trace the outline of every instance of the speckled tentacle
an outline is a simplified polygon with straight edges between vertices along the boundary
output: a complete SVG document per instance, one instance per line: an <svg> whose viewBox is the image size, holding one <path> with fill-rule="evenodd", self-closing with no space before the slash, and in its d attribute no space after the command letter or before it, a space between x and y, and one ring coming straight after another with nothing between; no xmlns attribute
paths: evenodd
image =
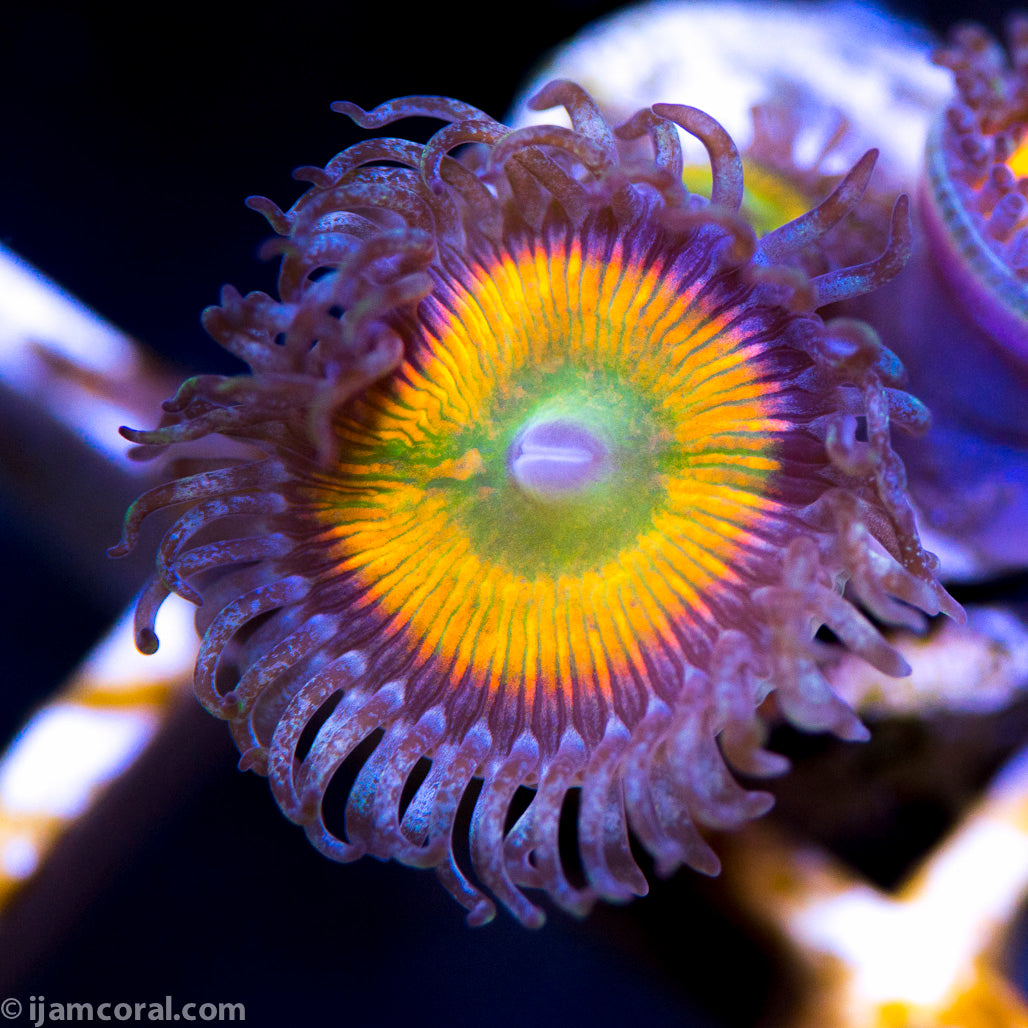
<svg viewBox="0 0 1028 1028"><path fill-rule="evenodd" d="M684 864L706 874L718 874L720 864L715 854L699 833L688 807L676 801L678 790L676 773L668 761L667 740L673 724L672 710L661 701L652 701L639 727L632 747L626 754L623 785L626 811L633 831L654 858L658 874L665 878Z"/></svg>
<svg viewBox="0 0 1028 1028"><path fill-rule="evenodd" d="M487 754L490 742L487 731L476 725L467 734L449 763L436 791L429 821L429 840L438 839L445 846L443 859L433 865L440 882L455 899L468 910L467 920L470 925L479 926L489 922L495 915L495 904L469 881L463 870L458 866L455 850L456 841L454 837L457 812L466 791L474 788L472 780Z"/></svg>
<svg viewBox="0 0 1028 1028"><path fill-rule="evenodd" d="M853 167L825 200L811 211L763 236L754 256L754 262L759 265L778 263L807 247L836 225L851 212L865 192L878 155L878 150L869 150Z"/></svg>
<svg viewBox="0 0 1028 1028"><path fill-rule="evenodd" d="M361 840L371 854L385 859L402 854L411 841L403 834L400 815L400 801L408 778L418 762L432 754L446 734L445 715L439 707L425 712L414 724L406 717L393 722L369 759L365 762L351 790L346 809L346 831L350 840Z"/></svg>
<svg viewBox="0 0 1028 1028"><path fill-rule="evenodd" d="M535 738L524 734L515 742L509 755L492 761L485 771L482 788L472 815L470 833L471 854L475 872L492 893L527 927L539 927L543 921L543 914L516 886L510 875L504 852L504 832L507 815L515 793L522 783L533 776L539 760L539 748Z"/></svg>
<svg viewBox="0 0 1028 1028"><path fill-rule="evenodd" d="M581 917L588 911L597 897L591 887L577 888L570 883L561 858L560 833L562 814L569 792L586 763L586 749L578 733L569 729L563 734L558 752L543 770L534 798L505 839L505 857L513 880L520 886L544 889L562 909Z"/></svg>
<svg viewBox="0 0 1028 1028"><path fill-rule="evenodd" d="M285 501L276 492L255 495L235 494L208 499L193 506L174 523L165 534L159 546L156 562L157 574L163 578L174 592L198 606L201 602L201 596L185 581L189 572L180 564L179 555L195 534L218 520L231 517L268 515L285 510ZM256 556L265 556L263 549L259 547Z"/></svg>
<svg viewBox="0 0 1028 1028"><path fill-rule="evenodd" d="M299 824L315 818L321 801L304 788L306 770L296 751L302 735L318 712L336 693L341 695L338 707L340 720L344 720L365 706L369 699L369 689L359 686L366 667L363 655L355 651L348 651L329 663L302 686L291 698L278 721L269 747L268 770L269 783L276 801L287 817Z"/></svg>
<svg viewBox="0 0 1028 1028"><path fill-rule="evenodd" d="M618 843L622 837L627 843L620 783L620 768L631 737L625 726L615 719L611 719L600 742L594 747L583 775L579 829L579 846L582 862L591 886L598 895L609 901L622 902L647 890L634 862L629 857L630 869L623 861L624 851Z"/></svg>
<svg viewBox="0 0 1028 1028"><path fill-rule="evenodd" d="M826 273L813 279L814 303L816 307L860 296L886 283L901 271L909 259L912 245L912 232L909 213L909 199L902 194L896 201L893 209L887 245L882 254L874 260L855 267Z"/></svg>
<svg viewBox="0 0 1028 1028"><path fill-rule="evenodd" d="M403 701L403 688L400 682L387 682L355 709L341 704L324 722L302 764L299 785L301 791L300 808L305 811L315 810L315 815L304 820L305 831L312 844L332 859L348 862L363 856L368 851L364 840L345 841L327 827L322 802L332 777L355 748L396 714Z"/></svg>
<svg viewBox="0 0 1028 1028"><path fill-rule="evenodd" d="M474 106L448 97L424 95L399 98L382 104L367 112L350 101L336 101L331 104L331 109L350 118L355 124L366 129L378 129L402 119L413 117L427 117L449 122L478 120L493 121L488 115Z"/></svg>
<svg viewBox="0 0 1028 1028"><path fill-rule="evenodd" d="M266 488L276 480L273 462L257 462L253 464L226 468L195 474L151 489L134 501L126 514L120 542L108 551L110 557L122 557L128 554L136 545L141 524L148 515L156 511L179 503L196 502L215 496L224 495L241 490Z"/></svg>
<svg viewBox="0 0 1028 1028"><path fill-rule="evenodd" d="M562 105L571 119L573 131L589 139L601 148L609 165L617 163L617 151L612 130L593 99L581 86L568 80L556 80L549 83L527 102L530 109L539 111Z"/></svg>
<svg viewBox="0 0 1028 1028"><path fill-rule="evenodd" d="M766 663L759 659L752 642L745 634L736 630L729 630L722 633L713 650L711 660L711 682L715 701L712 727L727 762L733 769L754 777L770 777L784 773L788 768L788 760L765 749L767 730L756 712L769 686Z"/></svg>
<svg viewBox="0 0 1028 1028"><path fill-rule="evenodd" d="M294 576L262 585L223 607L205 633L198 656L194 680L194 688L198 698L211 713L226 719L242 714L237 697L232 690L223 695L217 692L215 678L219 660L232 637L247 623L264 614L295 603L306 595L309 586L301 576Z"/></svg>

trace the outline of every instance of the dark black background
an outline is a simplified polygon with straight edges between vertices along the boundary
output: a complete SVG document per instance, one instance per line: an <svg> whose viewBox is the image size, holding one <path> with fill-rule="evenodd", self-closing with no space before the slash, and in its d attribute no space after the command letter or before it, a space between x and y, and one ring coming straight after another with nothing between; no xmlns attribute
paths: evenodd
<svg viewBox="0 0 1028 1028"><path fill-rule="evenodd" d="M271 290L274 270L255 258L268 227L241 203L247 193L265 194L286 207L301 190L289 175L296 164L321 164L358 136L347 121L329 111L330 100L349 98L365 106L412 92L454 94L501 117L522 79L547 50L615 5L597 0L533 0L468 8L317 1L184 10L176 5L21 5L0 23L0 239L125 330L187 370L233 371L235 366L200 330L198 316L224 283ZM101 877L89 907L71 918L61 941L18 988L22 999L40 991L53 999L243 1001L250 1024L590 1024L720 1024L743 1020L762 1004L768 981L754 980L742 939L704 914L704 899L676 880L626 910L604 910L582 924L555 915L540 933L525 932L505 917L474 933L429 874L366 861L345 869L320 858L276 811L262 779L236 774L226 732L211 746L198 742L191 799L143 821L136 843L100 874L85 855L75 874ZM118 597L67 579L32 523L0 504L4 650L0 659L0 740L7 737L27 709L53 688L117 612ZM940 31L973 11L964 5L900 5ZM977 3L973 14L997 29L1007 4Z"/></svg>

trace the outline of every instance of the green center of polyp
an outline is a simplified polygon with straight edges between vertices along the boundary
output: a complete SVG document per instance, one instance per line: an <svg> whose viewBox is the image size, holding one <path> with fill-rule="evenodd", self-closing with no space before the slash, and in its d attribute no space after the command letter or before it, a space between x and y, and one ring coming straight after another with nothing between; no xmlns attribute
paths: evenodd
<svg viewBox="0 0 1028 1028"><path fill-rule="evenodd" d="M449 491L448 514L467 537L475 553L522 576L575 574L601 566L652 528L653 515L664 499L663 474L670 469L670 427L649 394L639 391L616 370L565 364L545 368L534 365L515 375L493 394L487 415L470 430L447 445L447 452L459 455L475 450L482 470L466 480L448 479L444 487Z"/></svg>
<svg viewBox="0 0 1028 1028"><path fill-rule="evenodd" d="M508 466L511 479L524 494L544 503L553 504L572 502L587 495L592 488L609 480L614 471L610 448L598 426L565 417L539 419L527 425L517 436L509 449Z"/></svg>

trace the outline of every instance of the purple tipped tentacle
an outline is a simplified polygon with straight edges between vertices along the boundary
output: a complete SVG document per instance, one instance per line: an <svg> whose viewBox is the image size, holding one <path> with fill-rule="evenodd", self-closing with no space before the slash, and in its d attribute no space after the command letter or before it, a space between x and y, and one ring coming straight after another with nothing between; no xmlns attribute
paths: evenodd
<svg viewBox="0 0 1028 1028"><path fill-rule="evenodd" d="M508 834L504 844L505 856L512 878L519 886L544 889L560 908L577 916L586 914L597 898L589 885L579 888L570 883L561 858L560 833L562 812L570 792L587 761L587 751L580 735L569 727L562 735L556 754L545 766L530 805Z"/></svg>
<svg viewBox="0 0 1028 1028"><path fill-rule="evenodd" d="M156 561L157 573L164 578L173 591L187 600L199 606L202 598L185 580L188 573L179 564L179 554L195 534L220 519L239 516L264 516L281 512L285 509L285 502L278 493L268 492L255 495L247 494L236 494L214 497L196 504L178 519L165 534L159 546Z"/></svg>
<svg viewBox="0 0 1028 1028"><path fill-rule="evenodd" d="M764 749L768 730L756 712L767 691L767 669L758 658L751 639L744 633L735 629L728 629L720 634L712 652L710 673L715 702L714 728L727 763L734 769L753 777L771 777L785 772L789 768L786 758Z"/></svg>
<svg viewBox="0 0 1028 1028"><path fill-rule="evenodd" d="M346 832L351 841L359 841L366 846L369 853L384 859L392 857L401 860L403 852L410 844L401 827L400 806L403 790L416 765L434 751L446 734L445 716L441 708L436 707L424 712L414 723L410 718L400 717L392 723L358 774L351 788L346 807Z"/></svg>
<svg viewBox="0 0 1028 1028"><path fill-rule="evenodd" d="M280 677L313 653L321 649L340 633L342 623L339 617L326 614L313 614L295 631L271 646L261 647L260 655L248 663L245 670L230 692L222 696L222 703L227 706L230 701L234 709L233 718L241 718L247 715L265 690L273 686ZM296 602L290 592L290 602ZM295 599L301 599L303 594L298 594Z"/></svg>
<svg viewBox="0 0 1028 1028"><path fill-rule="evenodd" d="M554 149L572 159L594 175L602 175L610 170L616 163L616 154L607 153L603 145L570 129L549 125L534 125L509 131L499 139L491 149L490 158L493 167L501 167L514 156L519 155L525 151L545 147Z"/></svg>
<svg viewBox="0 0 1028 1028"><path fill-rule="evenodd" d="M260 490L270 488L277 480L274 462L258 462L198 473L153 488L134 501L126 514L120 542L107 551L110 557L122 557L130 553L137 543L141 523L150 514L175 504L199 501L244 490Z"/></svg>
<svg viewBox="0 0 1028 1028"><path fill-rule="evenodd" d="M648 797L656 823L653 827L662 843L655 852L658 873L665 877L684 864L705 875L718 875L721 867L718 857L700 833L689 808L681 799L678 772L670 764L665 738L660 740L655 755L651 753L648 775ZM640 830L642 825L638 819L632 822Z"/></svg>
<svg viewBox="0 0 1028 1028"><path fill-rule="evenodd" d="M457 902L468 910L467 921L470 926L480 926L490 921L495 915L495 904L469 882L467 876L457 863L454 834L457 813L465 794L474 789L473 778L480 770L492 748L492 738L487 728L479 722L472 725L465 735L442 777L436 790L429 821L429 848L433 848L432 841L437 839L443 848L443 859L433 865L440 882Z"/></svg>
<svg viewBox="0 0 1028 1028"><path fill-rule="evenodd" d="M783 712L792 723L810 730L827 730L841 738L854 741L867 740L869 733L857 716L831 689L824 676L813 637L814 627L825 622L826 612L823 606L826 586L834 594L818 553L816 541L802 535L788 544L783 563L781 584L759 588L753 597L764 610L771 630L768 648L770 678L775 684L775 694Z"/></svg>

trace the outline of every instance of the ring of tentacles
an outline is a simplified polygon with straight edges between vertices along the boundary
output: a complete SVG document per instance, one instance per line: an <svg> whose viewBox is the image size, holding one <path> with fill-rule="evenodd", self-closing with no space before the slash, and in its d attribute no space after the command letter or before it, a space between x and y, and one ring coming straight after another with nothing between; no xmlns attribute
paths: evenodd
<svg viewBox="0 0 1028 1028"><path fill-rule="evenodd" d="M144 457L212 436L235 441L232 457L147 493L130 509L118 554L133 547L144 516L177 505L137 611L137 645L155 650L154 615L172 590L200 605L196 691L204 706L230 723L245 765L267 775L279 805L327 855L344 862L368 854L432 868L477 924L493 915L493 895L526 925L543 918L524 890L541 889L559 906L581 914L598 897L616 901L647 892L629 837L648 849L662 875L684 863L713 874L719 863L699 829L735 827L767 810L769 796L741 788L729 767L757 776L782 771L783 759L763 748L769 716L859 739L865 729L827 684L823 664L845 646L893 675L906 670L873 623L919 625L922 611L958 613L918 541L889 427L925 428L925 410L899 388L901 367L866 324L821 321L816 307L869 290L898 271L910 246L905 201L896 203L887 251L864 265L807 277L797 257L857 205L874 161L866 156L819 206L758 240L739 212L744 187L738 151L718 123L693 108L656 104L613 132L579 86L556 81L537 98L539 108L563 104L573 125L509 129L471 106L439 97L406 97L367 113L347 103L335 107L369 130L415 114L445 122L426 145L379 137L353 144L324 167L298 171L311 187L289 211L252 199L280 235L280 299L227 289L204 323L215 339L249 364L250 374L187 380L153 432L125 430ZM683 188L679 127L702 140L710 156L714 182L709 200ZM653 158L619 157L620 140L649 139ZM823 625L837 638L834 648L814 637Z"/></svg>

